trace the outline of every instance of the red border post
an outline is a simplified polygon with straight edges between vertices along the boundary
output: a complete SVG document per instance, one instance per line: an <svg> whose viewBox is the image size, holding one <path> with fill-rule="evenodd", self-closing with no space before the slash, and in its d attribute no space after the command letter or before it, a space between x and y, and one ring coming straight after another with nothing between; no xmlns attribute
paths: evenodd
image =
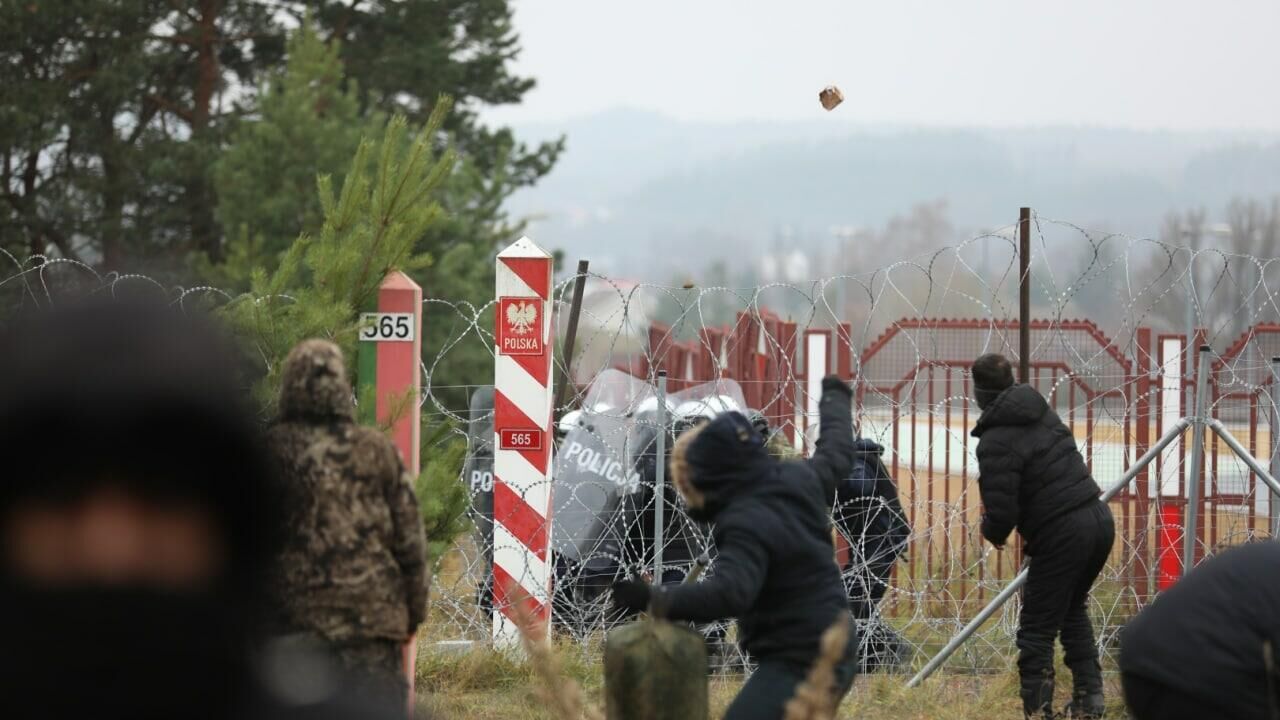
<svg viewBox="0 0 1280 720"><path fill-rule="evenodd" d="M536 620L550 622L552 570L554 566L549 541L551 516L552 444L550 440L553 407L552 371L554 355L552 286L553 256L525 237L498 253L496 264L494 513L493 605L494 609L493 639L498 645L515 646L519 641L515 603L520 602Z"/></svg>
<svg viewBox="0 0 1280 720"><path fill-rule="evenodd" d="M379 289L371 327L367 326L361 329L358 355L360 384L364 387L373 386L375 395L372 417L367 411L361 415L364 422L374 420L380 425L391 424L391 436L411 476L416 478L420 471L421 375L420 371L423 293L420 286L403 272L393 270L384 279ZM408 684L408 709L413 709L417 641L416 634L403 645L403 664Z"/></svg>
<svg viewBox="0 0 1280 720"><path fill-rule="evenodd" d="M1182 555L1183 536L1182 507L1185 503L1183 476L1186 455L1181 438L1168 445L1160 459L1158 485L1160 531L1157 536L1157 589L1162 591L1172 586L1182 575L1183 560ZM1186 415L1183 368L1187 366L1183 361L1188 348L1185 336L1163 335L1158 338L1158 355L1161 363L1160 380L1160 416L1162 429L1170 427Z"/></svg>

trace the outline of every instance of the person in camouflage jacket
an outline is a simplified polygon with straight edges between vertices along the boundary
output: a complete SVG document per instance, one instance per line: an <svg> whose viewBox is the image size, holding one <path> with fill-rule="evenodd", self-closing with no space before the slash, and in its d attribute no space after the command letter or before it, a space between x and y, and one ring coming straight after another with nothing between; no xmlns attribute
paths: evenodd
<svg viewBox="0 0 1280 720"><path fill-rule="evenodd" d="M289 355L283 368L278 421L269 429L268 442L288 492L289 512L284 549L279 559L276 593L282 633L315 635L329 645L339 665L380 700L404 702L408 690L402 667L402 647L424 620L430 582L422 520L410 477L394 444L379 430L355 424L352 412L353 395L339 348L328 341L310 340L299 344Z"/></svg>

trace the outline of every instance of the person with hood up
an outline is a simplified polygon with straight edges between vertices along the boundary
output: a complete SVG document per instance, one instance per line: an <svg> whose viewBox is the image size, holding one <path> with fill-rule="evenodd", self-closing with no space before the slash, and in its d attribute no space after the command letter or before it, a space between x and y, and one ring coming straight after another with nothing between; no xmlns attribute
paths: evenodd
<svg viewBox="0 0 1280 720"><path fill-rule="evenodd" d="M278 592L281 632L317 638L329 647L341 668L358 679L367 694L382 701L404 703L407 693L402 651L426 616L429 582L423 525L412 481L393 442L376 428L357 426L352 416L353 396L340 349L328 340L306 340L293 349L283 365L278 420L267 435L271 452L286 482L290 511L279 566Z"/></svg>
<svg viewBox="0 0 1280 720"><path fill-rule="evenodd" d="M1099 499L1100 491L1078 450L1072 432L1032 386L1014 383L1011 364L1003 355L989 354L977 358L972 367L975 398L982 411L971 434L978 439L979 487L984 509L980 532L996 547L1002 549L1014 528L1020 532L1030 562L1017 635L1021 695L1026 716L1055 717L1052 708L1054 689L1054 642L1059 635L1073 680L1072 699L1067 711L1070 717L1097 718L1104 713L1103 685L1097 647L1087 610L1088 595L1112 548L1115 532L1111 510Z"/></svg>
<svg viewBox="0 0 1280 720"><path fill-rule="evenodd" d="M4 719L217 720L384 718L389 716L346 695L340 676L326 671L322 656L272 644L268 636L271 608L267 589L284 513L283 497L263 443L231 340L210 319L160 301L59 298L58 307L20 314L0 336L0 453L10 462L0 489L0 713Z"/></svg>
<svg viewBox="0 0 1280 720"><path fill-rule="evenodd" d="M850 561L844 573L851 610L859 626L862 645L860 656L860 673L900 665L908 651L906 642L878 616L878 608L888 589L894 565L907 548L911 531L892 476L882 459L884 447L867 438L857 438L854 443L855 460L851 474L838 488L834 519L850 544Z"/></svg>
<svg viewBox="0 0 1280 720"><path fill-rule="evenodd" d="M698 583L656 588L633 579L613 585L614 603L630 612L651 611L667 619L700 622L737 618L740 645L759 665L725 714L726 720L781 720L785 706L819 656L821 635L836 623L852 623L838 567L832 562L829 512L838 483L848 475L852 459L852 391L837 377L824 378L820 412L820 437L812 459L782 462L769 456L762 438L740 412L728 412L680 437L672 454L672 478L692 518L713 524L713 535L718 553L709 578ZM856 638L850 637L843 660L835 667L837 700L849 691L856 671Z"/></svg>

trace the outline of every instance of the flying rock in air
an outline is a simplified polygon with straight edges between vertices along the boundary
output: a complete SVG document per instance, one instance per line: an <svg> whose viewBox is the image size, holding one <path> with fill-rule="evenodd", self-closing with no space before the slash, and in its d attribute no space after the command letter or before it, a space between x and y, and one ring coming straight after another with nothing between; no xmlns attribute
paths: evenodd
<svg viewBox="0 0 1280 720"><path fill-rule="evenodd" d="M822 105L828 112L832 110L844 101L844 97L841 91L836 86L833 85L825 87L820 93L819 98Z"/></svg>

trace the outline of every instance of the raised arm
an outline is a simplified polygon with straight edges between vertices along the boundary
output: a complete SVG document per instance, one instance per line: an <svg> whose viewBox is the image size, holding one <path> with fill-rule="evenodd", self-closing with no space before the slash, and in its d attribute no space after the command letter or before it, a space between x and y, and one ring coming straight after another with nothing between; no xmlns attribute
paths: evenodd
<svg viewBox="0 0 1280 720"><path fill-rule="evenodd" d="M835 376L828 376L822 380L822 395L819 406L819 434L814 455L806 461L822 482L824 495L828 506L834 505L836 488L851 473L854 459L854 445L852 423L852 411L853 393L848 384Z"/></svg>

